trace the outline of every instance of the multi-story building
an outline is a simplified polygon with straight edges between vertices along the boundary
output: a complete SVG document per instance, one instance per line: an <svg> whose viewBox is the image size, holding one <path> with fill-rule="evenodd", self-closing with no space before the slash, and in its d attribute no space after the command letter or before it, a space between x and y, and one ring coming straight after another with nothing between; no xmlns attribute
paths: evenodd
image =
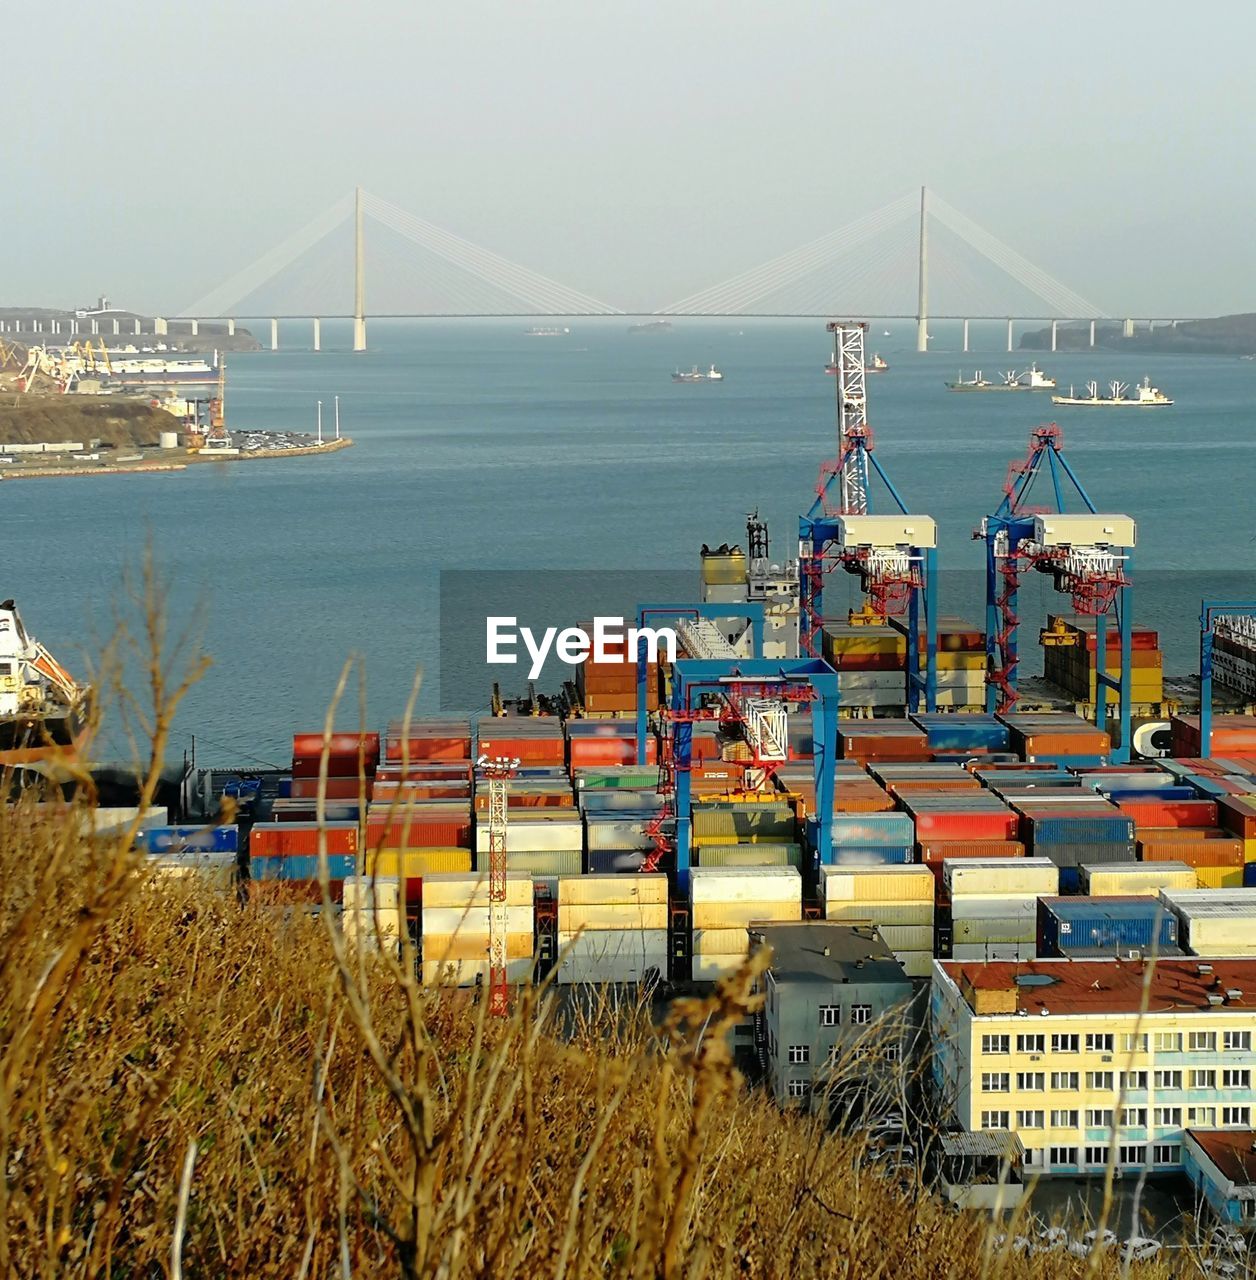
<svg viewBox="0 0 1256 1280"><path fill-rule="evenodd" d="M809 1106L822 1092L872 1080L882 1087L901 1074L886 1064L904 1064L911 1036L910 1007L913 995L912 983L874 927L822 921L751 926L752 943L762 942L772 948L772 962L764 977L766 999L762 1016L770 1083L774 1096L783 1106Z"/></svg>
<svg viewBox="0 0 1256 1280"><path fill-rule="evenodd" d="M1173 1172L1183 1168L1183 1135L1187 1129L1250 1129L1256 1104L1256 959L1144 959L1047 960L995 963L935 962L930 1003L933 1084L944 1112L965 1131L1011 1130L1025 1147L1025 1170L1046 1174L1102 1173L1113 1145L1118 1168Z"/></svg>

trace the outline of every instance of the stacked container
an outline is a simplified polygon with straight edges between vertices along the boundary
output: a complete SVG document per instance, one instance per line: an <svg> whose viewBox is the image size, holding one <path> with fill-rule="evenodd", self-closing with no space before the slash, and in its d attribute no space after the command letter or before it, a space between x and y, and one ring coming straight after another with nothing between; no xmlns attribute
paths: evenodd
<svg viewBox="0 0 1256 1280"><path fill-rule="evenodd" d="M1228 956L1245 957L1256 956L1256 887L1233 890L1161 890L1160 899L1178 919L1181 943L1190 953L1201 956Z"/></svg>
<svg viewBox="0 0 1256 1280"><path fill-rule="evenodd" d="M838 754L841 759L860 763L928 761L930 754L926 732L909 720L888 718L873 720L844 720L839 722L838 739Z"/></svg>
<svg viewBox="0 0 1256 1280"><path fill-rule="evenodd" d="M425 985L433 984L467 986L489 981L490 907L488 876L438 873L424 877L421 915L422 979ZM532 970L534 943L533 889L531 880L525 875L507 874L507 978L513 983L528 981Z"/></svg>
<svg viewBox="0 0 1256 1280"><path fill-rule="evenodd" d="M584 827L576 809L532 808L510 810L506 835L507 866L510 870L537 879L552 881L564 876L581 875L583 868ZM476 841L477 869L487 869L489 848L489 815L487 809L477 814Z"/></svg>
<svg viewBox="0 0 1256 1280"><path fill-rule="evenodd" d="M690 904L693 935L692 974L695 981L714 981L736 970L748 955L748 925L754 922L800 921L802 904L802 881L798 870L792 867L762 866L758 867L697 867L690 872Z"/></svg>
<svg viewBox="0 0 1256 1280"><path fill-rule="evenodd" d="M558 890L558 932L559 966L556 980L560 983L624 983L641 981L652 971L665 978L668 970L668 880L664 874L614 875L590 875L561 881Z"/></svg>
<svg viewBox="0 0 1256 1280"><path fill-rule="evenodd" d="M1096 701L1097 631L1096 619L1092 617L1048 614L1048 631L1058 638L1056 643L1043 645L1044 677L1079 701L1092 704ZM1155 630L1132 629L1130 695L1132 703L1148 708L1163 701L1163 657ZM1110 624L1106 629L1105 674L1116 679L1120 673L1121 649L1119 628ZM1110 700L1116 695L1109 691Z"/></svg>
<svg viewBox="0 0 1256 1280"><path fill-rule="evenodd" d="M273 815L277 820L313 821L317 820L320 791L323 798L323 817L333 821L355 820L359 817L362 793L369 797L380 758L380 735L370 733L335 733L324 743L323 733L299 733L294 735L291 783L273 803ZM323 752L326 744L327 759L324 767Z"/></svg>
<svg viewBox="0 0 1256 1280"><path fill-rule="evenodd" d="M1060 890L1074 894L1080 887L1080 867L1084 864L1129 862L1135 857L1134 820L1096 793L1061 789L1057 792L1045 791L1028 800L1016 800L1015 807L1020 816L1021 837L1031 856L1048 858L1060 869Z"/></svg>
<svg viewBox="0 0 1256 1280"><path fill-rule="evenodd" d="M705 867L771 866L801 866L801 856L794 808L784 799L731 800L699 797L692 805L692 841L695 865Z"/></svg>
<svg viewBox="0 0 1256 1280"><path fill-rule="evenodd" d="M943 885L947 897L952 959L965 961L1017 960L1034 958L1036 951L1038 896L1058 894L1059 869L1047 858L1029 857L1017 859L957 859L944 862Z"/></svg>
<svg viewBox="0 0 1256 1280"><path fill-rule="evenodd" d="M905 864L911 862L915 841L914 825L910 814L898 812L885 813L835 814L831 820L834 863L841 865Z"/></svg>
<svg viewBox="0 0 1256 1280"><path fill-rule="evenodd" d="M1110 896L1144 896L1157 897L1162 889L1176 890L1197 888L1197 881L1195 869L1180 861L1132 862L1093 864L1083 864L1080 869L1080 892L1091 897Z"/></svg>
<svg viewBox="0 0 1256 1280"><path fill-rule="evenodd" d="M1045 762L1076 768L1105 764L1111 748L1110 736L1079 716L1051 712L1030 714L1004 713L998 717L1009 729L1012 748L1027 763Z"/></svg>
<svg viewBox="0 0 1256 1280"><path fill-rule="evenodd" d="M1256 756L1256 716L1229 714L1217 714L1213 716L1211 734L1211 750L1214 757ZM1202 752L1199 715L1176 715L1170 718L1172 755L1180 759L1197 759Z"/></svg>
<svg viewBox="0 0 1256 1280"><path fill-rule="evenodd" d="M360 945L364 950L389 951L395 956L399 950L401 937L406 927L404 887L398 877L380 877L354 876L344 880L341 925L347 942L352 949Z"/></svg>
<svg viewBox="0 0 1256 1280"><path fill-rule="evenodd" d="M657 790L658 770L652 766L620 765L573 769L577 804L584 824L587 870L592 875L638 871L654 842L648 832L662 809L664 798Z"/></svg>
<svg viewBox="0 0 1256 1280"><path fill-rule="evenodd" d="M595 719L570 719L565 722L565 730L568 740L568 757L571 769L605 765L633 765L637 760L636 720L628 717L607 717ZM645 741L647 763L655 764L657 760L657 740L651 732Z"/></svg>
<svg viewBox="0 0 1256 1280"><path fill-rule="evenodd" d="M1123 956L1136 952L1159 956L1180 955L1177 918L1158 898L1137 895L1092 897L1041 897L1038 901L1038 953L1040 957L1089 958L1108 955Z"/></svg>
<svg viewBox="0 0 1256 1280"><path fill-rule="evenodd" d="M974 756L1001 755L1010 752L1010 734L1007 727L993 715L981 713L914 713L909 719L925 732L929 751L935 759L951 756L967 759Z"/></svg>
<svg viewBox="0 0 1256 1280"><path fill-rule="evenodd" d="M877 926L884 940L893 951L909 977L922 978L930 975L934 942L934 877L926 867L902 865L865 867L825 864L819 868L818 888L825 919L847 923L866 922Z"/></svg>
<svg viewBox="0 0 1256 1280"><path fill-rule="evenodd" d="M607 642L604 647L606 660L596 662L592 654L576 668L576 687L586 715L590 717L615 716L636 712L637 690L637 672L636 655L628 653L626 638L617 643ZM647 710L657 711L659 680L657 662L649 662L646 671ZM593 623L583 623L586 634L593 634Z"/></svg>
<svg viewBox="0 0 1256 1280"><path fill-rule="evenodd" d="M902 633L887 625L860 625L847 622L826 621L823 626L823 656L837 673L840 705L846 708L897 710L906 706L906 663L907 641Z"/></svg>
<svg viewBox="0 0 1256 1280"><path fill-rule="evenodd" d="M256 881L277 881L293 887L286 895L312 901L319 899L319 856L320 837L325 841L331 897L339 901L344 880L356 874L358 867L359 827L357 822L327 822L321 830L316 822L257 823L252 827L249 838L250 877Z"/></svg>
<svg viewBox="0 0 1256 1280"><path fill-rule="evenodd" d="M937 649L936 676L937 706L977 711L985 706L986 672L987 663L984 632L962 619L943 617L938 620L936 628ZM927 654L926 637L922 629L919 639L919 667L923 670ZM894 619L892 625L906 636L909 625L906 620Z"/></svg>

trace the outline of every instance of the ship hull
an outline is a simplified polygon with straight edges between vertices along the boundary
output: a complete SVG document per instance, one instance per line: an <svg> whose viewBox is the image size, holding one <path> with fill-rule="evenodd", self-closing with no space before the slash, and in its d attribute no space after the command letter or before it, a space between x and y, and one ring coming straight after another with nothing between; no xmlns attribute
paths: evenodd
<svg viewBox="0 0 1256 1280"><path fill-rule="evenodd" d="M1105 399L1074 399L1066 397L1051 396L1052 404L1071 407L1122 407L1146 409L1160 407L1169 407L1173 405L1173 400L1156 401L1119 400Z"/></svg>
<svg viewBox="0 0 1256 1280"><path fill-rule="evenodd" d="M83 703L63 711L34 715L0 717L0 768L31 764L52 759L75 759L86 748L90 726L89 706Z"/></svg>

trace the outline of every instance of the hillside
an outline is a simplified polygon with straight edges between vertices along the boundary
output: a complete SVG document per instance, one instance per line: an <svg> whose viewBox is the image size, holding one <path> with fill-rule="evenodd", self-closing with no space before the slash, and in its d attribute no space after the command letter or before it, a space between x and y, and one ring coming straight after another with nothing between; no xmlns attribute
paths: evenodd
<svg viewBox="0 0 1256 1280"><path fill-rule="evenodd" d="M178 422L171 415L142 401L69 395L0 393L0 446L27 443L73 441L85 444L92 438L118 448L157 446L161 431L177 430Z"/></svg>
<svg viewBox="0 0 1256 1280"><path fill-rule="evenodd" d="M1149 330L1146 324L1139 324L1132 336L1125 338L1121 322L1101 321L1096 327L1096 347L1109 350L1193 354L1215 354L1248 355L1256 353L1256 313L1243 313L1208 319L1165 323ZM1089 322L1058 325L1057 344L1059 350L1089 350ZM1049 326L1023 334L1019 344L1022 350L1045 351L1051 347L1051 332Z"/></svg>

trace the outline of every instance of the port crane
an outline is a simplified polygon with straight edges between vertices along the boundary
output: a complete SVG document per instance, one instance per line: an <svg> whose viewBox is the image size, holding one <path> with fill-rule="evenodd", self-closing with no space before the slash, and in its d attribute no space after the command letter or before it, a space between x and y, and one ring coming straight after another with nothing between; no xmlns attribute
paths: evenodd
<svg viewBox="0 0 1256 1280"><path fill-rule="evenodd" d="M1019 698L1018 596L1023 572L1030 569L1050 576L1054 590L1068 597L1075 613L1096 618L1096 725L1106 728L1108 693L1117 693L1120 746L1113 751L1113 760L1126 761L1130 751L1131 713L1132 586L1129 575L1136 538L1135 522L1128 516L1100 513L1063 453L1063 432L1055 423L1033 429L1026 457L1010 464L997 510L983 521L972 537L986 542L986 603L987 711L1012 712ZM1114 618L1119 629L1120 672L1116 678L1106 672L1108 618ZM1036 481L1045 473L1051 482L1052 506L1031 506L1028 502ZM1040 637L1044 644L1071 643L1068 633L1043 628ZM1064 510L1070 491L1085 509L1075 515Z"/></svg>
<svg viewBox="0 0 1256 1280"><path fill-rule="evenodd" d="M874 452L874 438L868 421L864 353L867 322L833 321L826 328L833 334L837 411L838 457L822 464L814 501L799 523L800 649L805 656L821 657L825 573L837 566L858 578L866 599L865 609L852 616L852 621L882 624L890 614L909 613L907 696L911 709L936 710L937 538L935 522L928 516L911 514ZM883 516L872 513L871 486L873 474L880 479L897 510ZM923 636L924 668L920 668Z"/></svg>
<svg viewBox="0 0 1256 1280"><path fill-rule="evenodd" d="M507 977L507 944L508 926L507 881L508 780L516 774L521 760L497 756L491 757L485 753L477 757L477 768L489 784L489 1014L495 1017L507 1017L509 1005ZM489 743L482 744L487 751Z"/></svg>

